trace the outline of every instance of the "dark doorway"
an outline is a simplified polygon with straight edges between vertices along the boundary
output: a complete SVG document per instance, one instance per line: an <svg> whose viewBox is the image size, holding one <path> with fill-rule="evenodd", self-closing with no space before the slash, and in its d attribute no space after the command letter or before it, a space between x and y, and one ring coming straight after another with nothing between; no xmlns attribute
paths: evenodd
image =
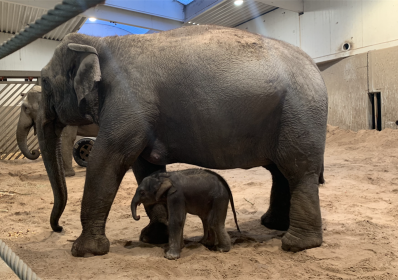
<svg viewBox="0 0 398 280"><path fill-rule="evenodd" d="M382 129L381 110L381 95L380 91L375 93L369 93L370 107L369 105L370 111L370 125L371 129L376 129L379 131L383 130Z"/></svg>

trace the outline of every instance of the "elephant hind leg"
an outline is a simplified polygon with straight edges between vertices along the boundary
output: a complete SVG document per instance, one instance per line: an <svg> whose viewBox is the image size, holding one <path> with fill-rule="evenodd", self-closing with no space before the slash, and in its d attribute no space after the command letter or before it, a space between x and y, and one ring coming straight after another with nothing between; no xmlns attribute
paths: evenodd
<svg viewBox="0 0 398 280"><path fill-rule="evenodd" d="M282 249L295 252L320 246L322 243L322 224L319 197L319 173L314 172L312 173L305 173L299 178L289 180L291 192L290 221L289 229L282 239Z"/></svg>
<svg viewBox="0 0 398 280"><path fill-rule="evenodd" d="M264 166L264 167L271 172L272 178L272 185L269 208L265 214L261 218L261 224L270 229L283 230L288 230L289 226L290 197L290 193L289 184L288 180L283 175L275 164Z"/></svg>

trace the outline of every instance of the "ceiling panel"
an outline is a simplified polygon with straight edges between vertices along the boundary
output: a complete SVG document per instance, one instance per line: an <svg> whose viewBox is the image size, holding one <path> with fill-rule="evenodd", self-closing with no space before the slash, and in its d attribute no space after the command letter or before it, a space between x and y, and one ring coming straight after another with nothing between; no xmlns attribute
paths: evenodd
<svg viewBox="0 0 398 280"><path fill-rule="evenodd" d="M47 9L40 8L4 1L0 1L0 32L14 34L18 33L21 29L25 28L28 24L33 23L43 15L47 13ZM48 33L43 36L44 39L55 40L59 41L63 39L63 37L70 33L78 30L85 21L87 17L77 16L58 27L52 31Z"/></svg>

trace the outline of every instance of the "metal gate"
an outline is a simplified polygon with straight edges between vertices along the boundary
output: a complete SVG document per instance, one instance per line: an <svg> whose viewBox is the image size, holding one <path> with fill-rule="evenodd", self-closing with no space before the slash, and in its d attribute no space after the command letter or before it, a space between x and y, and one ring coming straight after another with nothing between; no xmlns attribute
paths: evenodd
<svg viewBox="0 0 398 280"><path fill-rule="evenodd" d="M0 160L9 160L25 158L17 146L16 131L20 113L20 107L25 97L23 94L26 94L34 85L38 84L38 78L32 79L31 77L26 79L15 79L5 78L1 77L3 81L0 80ZM30 150L34 149L38 149L38 142L37 138L33 133L33 128L28 135L28 146Z"/></svg>

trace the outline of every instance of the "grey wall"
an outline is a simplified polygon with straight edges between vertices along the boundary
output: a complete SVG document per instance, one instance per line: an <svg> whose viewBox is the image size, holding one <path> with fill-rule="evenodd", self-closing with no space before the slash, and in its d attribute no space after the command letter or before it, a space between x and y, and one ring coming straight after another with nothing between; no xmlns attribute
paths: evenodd
<svg viewBox="0 0 398 280"><path fill-rule="evenodd" d="M346 129L357 131L361 129L370 129L371 121L371 108L368 93L380 92L382 100L381 108L382 120L382 128L390 128L397 129L398 127L395 123L398 119L398 46L386 49L370 51L368 53L356 55L346 58L329 62L318 64L327 87L329 99L329 108L328 123Z"/></svg>

